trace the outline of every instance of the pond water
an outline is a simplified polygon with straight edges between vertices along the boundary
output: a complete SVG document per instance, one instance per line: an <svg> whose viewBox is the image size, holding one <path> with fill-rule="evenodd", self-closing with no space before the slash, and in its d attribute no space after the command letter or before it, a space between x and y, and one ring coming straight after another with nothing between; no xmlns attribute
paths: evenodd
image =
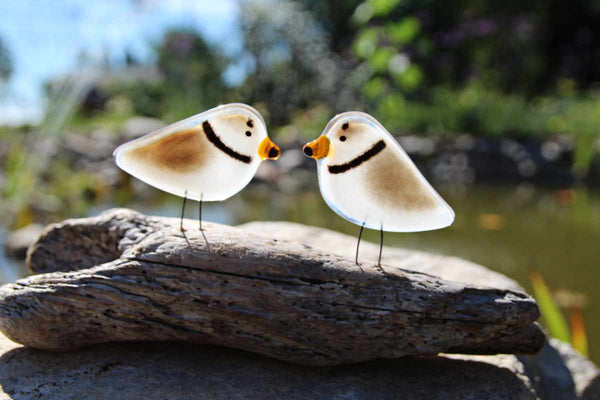
<svg viewBox="0 0 600 400"><path fill-rule="evenodd" d="M582 188L558 190L541 188L525 185L507 187L474 185L465 187L442 188L440 192L456 212L456 221L451 227L443 230L418 233L385 233L385 245L399 246L461 257L478 263L513 278L530 292L529 271L536 270L540 272L548 285L565 302L574 302L583 307L583 315L590 346L590 356L596 363L600 363L600 249L600 192ZM240 194L224 202L205 204L203 211L205 220L233 225L256 220L285 220L324 227L357 236L359 227L343 220L327 207L320 195L314 182L299 189L283 192L265 184L252 184ZM180 199L158 193L154 202L127 206L149 214L178 217L181 205ZM23 275L22 263L6 260L0 253L0 281L11 281ZM189 201L186 216L196 218L197 204ZM378 232L365 230L364 239L377 242L379 238ZM110 206L96 207L91 214L97 214ZM0 231L0 243L4 232Z"/></svg>

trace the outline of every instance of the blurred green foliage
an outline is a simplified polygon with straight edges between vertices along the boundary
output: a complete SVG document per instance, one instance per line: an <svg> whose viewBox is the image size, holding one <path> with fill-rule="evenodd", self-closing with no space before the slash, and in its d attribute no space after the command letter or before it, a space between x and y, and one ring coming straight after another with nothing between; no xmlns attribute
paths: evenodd
<svg viewBox="0 0 600 400"><path fill-rule="evenodd" d="M110 97L128 101L132 112L137 115L160 117L170 121L179 120L220 103L226 90L223 78L223 72L227 64L227 59L214 48L208 45L201 35L194 31L177 29L168 32L155 48L156 58L155 66L159 75L156 79L122 80L109 81L104 88Z"/></svg>
<svg viewBox="0 0 600 400"><path fill-rule="evenodd" d="M389 62L397 54L405 56L407 61L404 66L415 65L425 76L421 87L425 89L441 85L461 85L473 79L485 79L486 83L503 91L522 94L526 96L545 94L562 79L571 79L584 88L600 80L600 72L594 65L600 58L596 50L600 44L597 26L600 22L600 1L587 1L563 2L559 0L535 0L528 2L509 0L498 2L483 2L475 0L461 0L450 2L439 0L363 0L355 9L352 19L357 34L353 35L356 56L369 61L374 57L382 63L387 58ZM390 76L400 72L390 62L387 72Z"/></svg>
<svg viewBox="0 0 600 400"><path fill-rule="evenodd" d="M76 128L116 129L131 115L158 117L170 123L222 103L237 101L252 104L262 112L272 132L290 138L309 138L318 135L326 122L334 113L355 109L372 113L394 134L450 135L468 133L477 136L521 136L570 135L575 149L573 167L578 176L585 176L595 154L600 124L600 92L594 82L600 82L599 53L593 49L600 48L600 0L565 3L558 0L523 2L512 0L500 2L422 0L295 0L279 2L250 0L240 3L240 29L243 42L239 53L225 57L216 45L209 45L199 32L188 29L173 29L156 43L154 62L144 67L128 56L126 68L135 72L125 78L101 79L69 122ZM223 74L231 67L244 71L239 81L227 83Z"/></svg>
<svg viewBox="0 0 600 400"><path fill-rule="evenodd" d="M304 129L280 129L303 119L300 114L316 109L325 110L328 115L351 109L359 109L373 114L395 134L407 132L430 135L472 134L481 136L566 134L572 136L575 149L574 168L579 175L585 175L594 155L593 142L599 137L600 93L592 84L600 81L594 49L600 47L600 35L596 34L600 21L600 1L565 3L555 0L523 3L515 0L501 2L413 0L295 0L273 4L268 1L247 1L240 4L240 28L244 42L239 54L226 58L214 47L207 44L199 33L188 30L175 30L167 33L155 48L157 77L153 79L112 80L102 86L110 99L103 112L109 118L87 113L73 121L84 124L91 121L103 123L120 122L130 114L158 117L172 122L221 103L239 101L257 105L274 131L307 133ZM232 65L245 67L245 78L230 86L224 82L223 73ZM321 129L312 125L310 135L317 135Z"/></svg>
<svg viewBox="0 0 600 400"><path fill-rule="evenodd" d="M226 66L226 60L221 54L203 40L201 36L193 32L185 31L171 31L164 37L163 41L157 48L158 59L156 64L160 73L163 75L166 94L162 110L165 114L167 119L180 119L196 113L200 110L209 108L221 101L225 88L223 80L223 72ZM150 95L156 95L156 88L151 88Z"/></svg>
<svg viewBox="0 0 600 400"><path fill-rule="evenodd" d="M2 190L2 196L5 201L17 203L21 203L25 201L24 196L31 192L33 185L33 179L31 171L26 166L26 150L23 141L23 136L15 136L6 139L10 141L10 147L11 151L7 154L4 167L4 182Z"/></svg>
<svg viewBox="0 0 600 400"><path fill-rule="evenodd" d="M574 169L580 175L585 175L594 155L593 143L600 135L600 92L594 89L576 90L578 85L584 87L600 80L600 73L588 62L596 56L592 46L599 44L600 35L595 34L600 18L600 2L567 4L557 1L535 1L524 3L515 1L487 2L464 0L454 2L407 0L365 0L357 6L351 19L356 29L351 48L357 60L368 67L369 77L360 89L365 108L373 113L393 132L409 132L429 134L447 134L467 132L476 135L538 135L559 133L573 136L575 147ZM555 29L563 35L548 31L546 24L560 20ZM556 57L563 54L568 58Z"/></svg>
<svg viewBox="0 0 600 400"><path fill-rule="evenodd" d="M0 193L2 200L0 204L0 224L16 228L25 226L37 220L43 215L52 214L52 222L75 215L84 215L93 203L107 198L108 192L106 185L101 176L94 172L83 169L74 169L69 158L64 154L55 156L47 166L41 169L36 168L39 157L33 157L29 149L31 145L28 141L28 135L20 128L1 127L0 132L0 140L10 150L0 156L0 166L3 172L3 177Z"/></svg>
<svg viewBox="0 0 600 400"><path fill-rule="evenodd" d="M248 66L245 80L232 91L232 96L238 101L261 104L270 124L276 126L286 125L298 110L305 110L316 104L323 104L335 111L350 108L359 103L352 84L352 73L343 65L344 59L328 42L328 35L325 27L302 2L279 2L275 8L273 2L251 1L241 3L241 29L245 47L237 59ZM345 13L351 14L354 8L335 1ZM309 2L320 10L325 2Z"/></svg>

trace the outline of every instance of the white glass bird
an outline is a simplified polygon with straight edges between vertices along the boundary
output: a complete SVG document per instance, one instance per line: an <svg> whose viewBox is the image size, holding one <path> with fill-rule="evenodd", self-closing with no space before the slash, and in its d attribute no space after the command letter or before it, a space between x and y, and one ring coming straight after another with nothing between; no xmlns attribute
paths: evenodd
<svg viewBox="0 0 600 400"><path fill-rule="evenodd" d="M380 248L378 265L380 266L383 240L383 231L402 232L412 232L439 229L451 225L455 216L453 211L422 175L406 153L390 133L373 116L360 112L346 112L336 116L328 123L320 137L304 146L303 152L317 161L318 177L321 194L326 202L337 214L361 227L357 245L355 262L358 266L358 251L364 227L380 230Z"/></svg>
<svg viewBox="0 0 600 400"><path fill-rule="evenodd" d="M250 106L238 103L219 106L170 125L118 147L113 154L119 167L135 177L159 189L184 198L180 227L183 232L183 218L187 197L200 202L199 227L202 231L201 219L202 202L224 200L235 194L245 187L253 177L262 160L279 158L281 151L268 137L265 123L259 112Z"/></svg>

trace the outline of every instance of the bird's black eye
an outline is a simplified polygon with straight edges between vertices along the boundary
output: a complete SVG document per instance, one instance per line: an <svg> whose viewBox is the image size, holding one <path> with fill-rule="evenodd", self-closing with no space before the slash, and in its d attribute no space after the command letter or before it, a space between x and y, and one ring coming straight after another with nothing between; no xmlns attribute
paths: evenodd
<svg viewBox="0 0 600 400"><path fill-rule="evenodd" d="M347 130L349 128L349 124L348 123L344 123L342 126L342 127L343 130Z"/></svg>
<svg viewBox="0 0 600 400"><path fill-rule="evenodd" d="M252 134L250 131L247 131L245 132L246 136L250 137Z"/></svg>
<svg viewBox="0 0 600 400"><path fill-rule="evenodd" d="M251 128L253 127L253 123L252 119L249 119L247 122L247 126Z"/></svg>
<svg viewBox="0 0 600 400"><path fill-rule="evenodd" d="M339 140L343 142L344 141L346 140L346 136L342 136L344 135L340 136Z"/></svg>

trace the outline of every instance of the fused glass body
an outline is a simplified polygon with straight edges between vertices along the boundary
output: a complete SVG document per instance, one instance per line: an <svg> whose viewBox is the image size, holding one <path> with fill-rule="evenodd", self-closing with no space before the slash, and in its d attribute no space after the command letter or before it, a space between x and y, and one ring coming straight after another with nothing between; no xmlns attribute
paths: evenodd
<svg viewBox="0 0 600 400"><path fill-rule="evenodd" d="M304 153L317 159L320 190L325 201L337 214L354 223L373 229L400 232L424 231L442 228L450 225L454 219L454 212L426 180L394 138L381 124L368 114L357 112L347 112L334 117L328 124L320 138L306 145L304 149Z"/></svg>
<svg viewBox="0 0 600 400"><path fill-rule="evenodd" d="M182 197L186 196L194 200L213 201L223 200L235 194L246 186L254 175L261 161L268 158L275 159L279 157L280 149L269 140L263 118L254 108L243 104L229 104L214 108L168 126L120 146L114 152L116 162L119 167L139 179L159 189Z"/></svg>

